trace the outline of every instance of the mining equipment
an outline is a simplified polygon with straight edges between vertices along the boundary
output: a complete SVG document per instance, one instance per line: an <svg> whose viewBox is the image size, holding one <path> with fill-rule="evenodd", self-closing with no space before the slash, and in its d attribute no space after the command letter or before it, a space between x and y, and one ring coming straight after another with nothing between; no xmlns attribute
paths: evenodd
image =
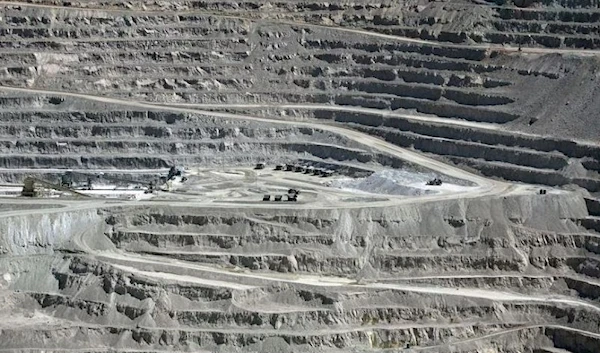
<svg viewBox="0 0 600 353"><path fill-rule="evenodd" d="M65 172L61 177L61 180L60 185L63 187L67 188L71 188L73 184L73 172L67 171L69 172Z"/></svg>
<svg viewBox="0 0 600 353"><path fill-rule="evenodd" d="M34 197L38 195L36 195L35 186L35 179L31 178L26 178L24 181L24 185L21 194L21 196L30 197Z"/></svg>
<svg viewBox="0 0 600 353"><path fill-rule="evenodd" d="M543 195L547 194L547 190L545 189L540 189L539 192L540 195Z"/></svg>
<svg viewBox="0 0 600 353"><path fill-rule="evenodd" d="M279 164L275 166L275 170L277 171L281 171L284 170L284 165Z"/></svg>
<svg viewBox="0 0 600 353"><path fill-rule="evenodd" d="M83 188L87 190L93 190L93 180L104 180L112 182L137 185L141 187L146 187L145 193L153 193L156 189L156 184L154 181L150 182L146 182L135 180L107 176L103 173L93 174L92 173L68 171L61 175L61 187L68 189L73 189L77 177L81 177L79 179L85 178L85 184ZM182 171L180 168L172 167L167 178L169 180L173 179L175 176L182 175Z"/></svg>
<svg viewBox="0 0 600 353"><path fill-rule="evenodd" d="M88 190L92 190L93 188L92 176L91 178L89 175L86 179L86 184L85 189Z"/></svg>
<svg viewBox="0 0 600 353"><path fill-rule="evenodd" d="M287 197L287 201L294 202L296 202L299 194L300 194L300 191L296 189L291 188L288 190Z"/></svg>
<svg viewBox="0 0 600 353"><path fill-rule="evenodd" d="M287 164L286 167L286 169L284 170L289 171L294 171L295 167L295 166L291 164Z"/></svg>
<svg viewBox="0 0 600 353"><path fill-rule="evenodd" d="M297 172L303 172L305 171L305 167L300 165L298 165L294 167L294 171Z"/></svg>
<svg viewBox="0 0 600 353"><path fill-rule="evenodd" d="M265 164L263 163L257 163L254 169L261 170L265 168Z"/></svg>
<svg viewBox="0 0 600 353"><path fill-rule="evenodd" d="M433 186L438 186L442 185L442 180L439 178L435 178L428 181L427 181L426 185Z"/></svg>
<svg viewBox="0 0 600 353"><path fill-rule="evenodd" d="M314 176L317 176L322 175L323 171L322 169L318 168L314 168L313 173Z"/></svg>
<svg viewBox="0 0 600 353"><path fill-rule="evenodd" d="M267 194L266 193L263 197L262 201L270 201L271 197L271 196Z"/></svg>
<svg viewBox="0 0 600 353"><path fill-rule="evenodd" d="M181 167L172 166L169 171L167 177L167 181L173 180L175 177L180 176L182 177L184 173L184 169Z"/></svg>
<svg viewBox="0 0 600 353"><path fill-rule="evenodd" d="M278 202L282 201L283 196L281 195L275 195L274 197L274 201Z"/></svg>
<svg viewBox="0 0 600 353"><path fill-rule="evenodd" d="M24 181L23 189L22 190L21 195L25 197L37 197L41 195L40 189L50 189L58 191L67 192L72 194L78 197L90 197L90 196L78 192L70 187L64 186L61 179L61 185L57 185L43 180L31 177L27 177Z"/></svg>
<svg viewBox="0 0 600 353"><path fill-rule="evenodd" d="M296 202L297 200L297 196L298 198L297 194L288 194L287 197L287 201L290 202Z"/></svg>

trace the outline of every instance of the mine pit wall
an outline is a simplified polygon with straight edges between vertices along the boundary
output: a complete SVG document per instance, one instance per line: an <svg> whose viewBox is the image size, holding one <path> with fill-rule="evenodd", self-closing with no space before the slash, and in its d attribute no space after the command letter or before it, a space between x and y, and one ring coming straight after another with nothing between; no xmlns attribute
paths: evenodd
<svg viewBox="0 0 600 353"><path fill-rule="evenodd" d="M489 131L457 126L443 126L433 123L417 122L406 119L367 113L336 112L325 110L316 110L312 112L288 111L288 115L296 115L340 122L362 132L381 137L389 142L405 148L414 148L421 151L439 155L452 162L474 168L485 175L534 184L542 184L556 186L574 184L593 192L600 191L600 181L594 175L598 170L598 160L600 160L600 150L597 146L570 141L557 138L516 135L501 131ZM572 160L581 163L590 177L572 177L565 172ZM266 114L267 112L252 111L251 114Z"/></svg>
<svg viewBox="0 0 600 353"><path fill-rule="evenodd" d="M93 289L102 298L116 292L121 299L107 324L104 315L88 319L93 323L103 323L92 328L81 327L39 328L29 331L5 329L0 335L8 347L22 347L22 341L33 347L51 348L66 346L68 340L80 341L77 334L84 334L87 347L103 347L108 343L125 347L155 347L159 344L173 346L180 342L210 346L214 344L246 345L270 335L281 337L292 343L345 348L357 345L369 345L373 348L403 348L399 344L414 336L422 337L420 344L433 345L447 337L469 338L505 330L490 342L484 340L460 345L454 352L478 352L482 346L504 352L529 351L541 339L576 352L597 352L598 340L572 329L533 327L511 331L510 324L477 324L451 328L410 328L404 329L368 328L372 333L359 329L341 333L302 335L291 333L299 327L291 324L304 320L320 325L331 325L330 316L352 327L365 324L365 318L390 318L391 323L406 321L402 319L421 311L406 309L350 309L325 316L318 311L306 313L264 314L205 312L196 310L175 312L175 317L182 326L176 329L154 329L143 326L131 330L132 322L141 322L143 299L157 300L150 282L138 286L142 280L122 275L108 264L75 254L69 254L58 259L43 255L31 263L32 256L0 258L0 268L8 269L13 278L12 290L38 291L30 296L60 317L63 310L109 311L109 304L87 299L83 294L69 299L68 293L79 293L80 286L64 287L58 283L84 278L92 273L105 280L100 283L109 287ZM96 210L65 211L49 210L45 213L9 216L0 219L0 245L11 255L49 254L53 249L70 248L69 243L79 242L79 235L85 235L85 244L97 249L108 227L146 221L148 225L158 227L155 221L167 221L173 229L182 229L188 224L221 233L252 231L239 236L250 236L260 232L259 228L240 229L231 219L265 219L264 225L287 225L311 232L333 234L338 245L351 243L353 238L364 237L368 251L357 255L358 262L366 263L372 255L369 248L379 247L378 237L389 235L423 238L441 235L476 238L481 231L472 225L493 223L488 231L500 238L512 223L549 232L572 231L577 228L573 220L587 217L585 201L577 193L565 193L543 195L515 195L454 200L377 208L320 210L310 209L231 209L146 206L121 206ZM486 307L473 303L483 316L506 310L545 322L574 317L576 322L564 324L584 329L597 319L580 312L526 304ZM253 293L211 289L208 295L195 286L190 295L214 296L210 300L230 300L233 294L240 303L254 302L245 298ZM257 317L262 320L261 331L244 333L222 330L224 324L254 325ZM177 283L166 286L169 295L184 294L187 285ZM460 312L460 308L450 307L454 316L458 310L466 323L474 316L471 307ZM38 283L32 274L43 270L53 272L44 283ZM252 279L252 285L272 287L273 281ZM240 282L240 278L231 273L218 278L235 283ZM174 271L173 266L153 265L151 271ZM421 316L439 317L440 308L436 307ZM335 299L323 298L324 305L336 305L335 294L328 293ZM285 316L286 322L272 330L270 323L281 319ZM176 274L206 275L183 268ZM453 299L436 300L437 305L447 306ZM69 266L80 275L67 279ZM298 288L311 292L319 289L299 284ZM136 263L123 259L123 265L136 267ZM122 300L123 292L137 299ZM264 232L275 232L274 228L263 228ZM398 296L406 298L408 294L399 292ZM197 326L208 331L194 331ZM204 223L208 218L213 224Z"/></svg>
<svg viewBox="0 0 600 353"><path fill-rule="evenodd" d="M587 178L569 178L557 172L545 170L538 170L531 168L518 168L513 165L494 164L484 163L480 161L461 157L446 157L451 161L458 164L462 164L476 169L484 175L490 177L500 177L507 180L517 181L532 184L541 184L553 186L562 186L570 184L574 184L584 188L591 192L596 192L600 191L600 180Z"/></svg>
<svg viewBox="0 0 600 353"><path fill-rule="evenodd" d="M593 231L600 233L600 218L588 218L590 219L585 219L581 221L581 224L586 228Z"/></svg>
<svg viewBox="0 0 600 353"><path fill-rule="evenodd" d="M493 334L499 328L474 326L458 329L429 327L417 329L389 329L381 328L344 332L329 332L317 335L303 335L297 332L283 331L272 331L265 334L257 334L241 332L201 331L148 329L104 328L64 328L51 333L41 328L26 334L22 332L7 332L6 336L9 342L31 342L31 346L44 347L44 351L66 345L76 336L91 337L87 346L92 346L90 352L106 346L115 347L143 347L148 351L162 351L164 346L199 349L213 351L221 350L224 345L236 350L242 347L255 347L272 336L278 337L293 347L301 347L304 352L321 352L323 347L328 347L327 351L335 351L336 348L343 352L353 348L387 349L394 348L396 352L418 336L422 344L433 346L443 338L451 336L464 341L482 334ZM542 330L516 330L514 334L502 335L498 342L475 342L452 349L452 352L477 353L483 347L486 352L526 352L528 348L535 344L534 339ZM52 339L52 346L47 345L46 341L39 338L46 336ZM186 345L179 345L182 341Z"/></svg>
<svg viewBox="0 0 600 353"><path fill-rule="evenodd" d="M600 149L597 145L584 144L560 138L547 136L531 136L515 134L502 130L493 130L477 129L470 127L447 125L417 121L399 117L388 117L384 115L365 112L338 112L330 110L318 109L310 111L286 110L265 110L242 110L245 114L265 116L279 115L283 111L289 116L299 115L303 118L315 118L321 120L329 120L339 123L348 124L367 132L372 128L388 128L403 132L411 132L422 136L469 142L506 147L521 148L539 152L560 153L569 158L592 158L583 161L584 165L589 165L592 170L600 159Z"/></svg>
<svg viewBox="0 0 600 353"><path fill-rule="evenodd" d="M575 221L585 219L588 213L584 199L574 193L566 193L539 195L521 195L475 199L461 199L412 205L393 206L382 208L342 209L326 210L311 209L301 210L277 209L226 209L220 210L213 208L209 210L165 207L123 207L114 211L106 210L113 215L108 217L108 224L129 224L133 218L153 213L173 218L172 228L185 223L182 218L188 214L213 216L217 223L221 223L236 215L265 214L274 221L309 230L330 232L338 236L338 240L345 244L353 237L365 237L368 244L372 237L397 231L401 234L408 233L417 235L475 237L479 227L468 228L471 223L499 222L504 225L517 224L542 231L568 232L578 230ZM0 219L0 254L16 255L49 254L58 248L72 246L77 239L85 235L88 244L105 232L107 218L94 209L76 211L44 210L34 211L29 214L5 216Z"/></svg>
<svg viewBox="0 0 600 353"><path fill-rule="evenodd" d="M417 167L398 158L371 152L372 151L323 144L305 143L281 143L277 142L267 143L234 143L226 141L219 143L199 143L189 146L191 150L184 154L171 153L168 146L175 143L164 143L167 148L162 154L144 150L138 156L116 153L99 155L91 153L86 155L74 152L64 154L6 155L0 159L7 168L30 168L35 170L27 171L12 170L0 173L0 180L13 183L20 183L28 176L34 176L47 180L57 180L63 171L46 171L47 168L52 169L58 166L65 170L72 168L84 171L88 169L120 169L106 174L113 176L126 176L131 179L139 180L140 176L134 176L137 169L152 169L157 171L150 176L141 176L144 181L174 165L199 165L205 167L242 166L250 167L259 162L269 161L270 168L277 164L283 164L303 160L313 160L312 164L326 164L343 173L352 171L352 168L340 168L336 163L363 163L376 162L396 168L410 167L417 170ZM254 154L249 154L247 150L254 150Z"/></svg>
<svg viewBox="0 0 600 353"><path fill-rule="evenodd" d="M553 342L555 347L567 350L567 351L581 353L595 353L600 351L600 338L596 335L591 335L571 330L567 330L562 328L546 328L545 333Z"/></svg>
<svg viewBox="0 0 600 353"><path fill-rule="evenodd" d="M77 237L89 233L101 235L105 226L104 220L95 209L77 211L37 210L25 212L21 215L8 216L0 217L0 255L26 255L51 254L61 247L73 247L72 242Z"/></svg>
<svg viewBox="0 0 600 353"><path fill-rule="evenodd" d="M556 151L573 158L581 158L588 157L600 159L600 148L593 145L585 145L563 139L544 136L540 137L511 134L501 130L495 131L489 131L467 127L439 125L412 121L400 118L390 118L375 114L347 112L340 113L324 110L314 110L314 117L320 119L331 120L344 123L352 123L367 127L386 127L393 128L403 131L410 131L422 135L457 140L462 140L481 143L489 145L497 145L509 147L520 147L542 152L551 152ZM593 164L593 161L588 161L587 164ZM468 130L469 134L464 134Z"/></svg>
<svg viewBox="0 0 600 353"><path fill-rule="evenodd" d="M599 216L600 218L600 199L585 198L587 199L585 199L589 213L593 216Z"/></svg>
<svg viewBox="0 0 600 353"><path fill-rule="evenodd" d="M120 209L108 217L108 223L115 227L108 235L118 248L128 249L129 245L142 244L152 239L158 250L163 246L178 248L180 240L158 239L158 236L140 237L139 233L119 233L119 229L142 229L156 233L187 232L198 234L215 234L215 242L202 242L199 246L239 253L246 246L260 252L262 248L281 243L281 239L291 238L292 233L303 232L322 235L320 240L316 238L310 243L288 246L296 269L290 270L285 256L233 255L225 258L234 258L239 265L243 260L254 264L248 268L259 270L294 271L347 276L360 275L365 268L375 269L381 276L419 269L421 265L426 266L425 272L444 270L440 266L454 254L456 261L465 261L464 266L472 269L517 271L529 265L529 260L519 256L516 250L523 243L513 228L520 227L534 229L533 233L524 236L542 238L544 233L553 232L575 233L581 230L576 223L588 215L583 198L573 193L542 195L519 195L473 199L461 199L377 208L319 210L315 209L294 210L284 209L217 209L171 208L163 207ZM327 256L319 259L301 250L306 247L324 249ZM492 263L487 254L475 250L492 242L496 257ZM233 235L229 245L219 244L218 235ZM213 262L219 259L200 255L202 262ZM411 254L427 254L435 249L439 257L421 255L411 256ZM189 245L194 246L195 239L188 239Z"/></svg>

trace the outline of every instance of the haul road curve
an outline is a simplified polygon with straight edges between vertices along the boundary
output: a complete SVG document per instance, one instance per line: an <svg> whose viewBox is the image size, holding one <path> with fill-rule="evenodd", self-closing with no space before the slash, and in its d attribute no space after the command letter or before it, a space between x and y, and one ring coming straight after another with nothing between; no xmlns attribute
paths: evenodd
<svg viewBox="0 0 600 353"><path fill-rule="evenodd" d="M525 9L483 1L326 2L265 1L77 1L0 1L0 288L0 349L4 352L324 352L587 353L600 351L599 211L600 149L593 117L599 106L593 96L597 86L598 16L593 3L543 2ZM73 193L51 185L61 183L69 170L74 172ZM35 177L34 197L20 197L26 178ZM164 181L173 166L182 167L181 174ZM274 166L290 165L294 171L278 170Z"/></svg>

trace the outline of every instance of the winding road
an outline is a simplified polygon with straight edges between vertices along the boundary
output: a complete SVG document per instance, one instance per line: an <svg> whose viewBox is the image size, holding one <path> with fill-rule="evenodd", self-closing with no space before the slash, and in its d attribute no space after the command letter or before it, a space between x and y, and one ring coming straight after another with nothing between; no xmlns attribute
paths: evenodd
<svg viewBox="0 0 600 353"><path fill-rule="evenodd" d="M255 109L268 108L295 109L320 109L347 112L371 113L386 116L433 123L450 124L466 127L493 130L499 130L498 125L398 113L365 108L321 105L283 104L279 105L263 104L202 105L180 104L161 104L112 98L71 92L44 90L2 86L0 91L68 97L141 109L197 114L231 120L239 120L317 129L333 133L386 154L452 177L469 181L477 186L461 192L447 191L438 194L414 197L393 198L361 204L343 204L329 208L350 208L381 207L465 198L495 197L515 193L533 192L529 187L486 178L394 145L383 140L348 128L315 120L294 121L209 110L220 108ZM346 287L356 290L386 290L468 298L498 302L535 303L548 303L586 309L593 312L600 312L600 307L588 301L557 295L533 295L507 292L489 289L453 288L429 285L388 283L380 282L359 284L353 279L332 276L290 275L238 272L155 256L127 253L117 249L100 251L87 244L91 234L82 232L75 241L82 250L119 270L150 278L196 284L245 291L256 287L242 282L255 280L318 287ZM2 203L37 204L60 204L64 207L17 210L0 212L0 218L29 214L73 211L135 204L145 206L161 204L161 201L111 201L95 199L86 201L26 200L6 200ZM371 32L364 30L271 19L260 19L195 11L189 13L204 13L209 15L302 26L333 29L343 32L431 46L458 47L460 46ZM514 52L521 51L528 54L565 53L577 55L600 55L600 51L563 49L527 48L521 49L509 46L482 45L469 48ZM538 324L513 328L453 343L464 344L523 330L543 327ZM195 203L193 207L246 208L256 208L257 204L237 204L233 205L213 200ZM45 8L89 11L94 9L29 4L20 2L0 1L0 5L10 5ZM218 276L219 280L177 273L182 269ZM580 332L585 335L597 335L593 333L557 325L544 326ZM190 206L188 201L164 201L170 206ZM311 204L298 204L293 208L313 208L326 207ZM260 208L280 208L289 206L273 204L260 204ZM437 348L433 347L414 347L415 350L427 350ZM95 9L103 11L127 12L128 10ZM147 12L168 15L169 11ZM432 276L429 278L448 278L448 276Z"/></svg>
<svg viewBox="0 0 600 353"><path fill-rule="evenodd" d="M467 192L415 197L409 197L360 205L355 207L379 207L397 204L430 202L458 198L474 198L488 196L496 196L527 189L525 186L518 186L500 181L487 179L394 145L369 135L346 128L321 123L314 121L289 121L239 114L209 111L183 107L164 106L155 104L66 92L28 89L9 87L0 87L0 90L27 93L33 93L76 98L137 108L199 114L226 119L236 119L274 124L284 124L319 129L337 134L385 153L453 177L470 181L478 186ZM354 280L338 277L325 277L302 275L292 278L272 277L268 275L240 273L173 260L166 261L164 258L123 253L119 251L109 252L98 252L85 245L85 237L80 240L80 245L91 253L95 253L98 258L109 262L123 261L127 263L150 264L181 267L224 275L318 286L355 286L359 288L372 288L455 296L504 301L522 301L558 303L586 307L600 312L598 307L585 301L559 297L525 295L486 290L463 288L452 288L384 283L375 283L363 285L355 284ZM117 265L140 275L151 276L163 279L169 276L167 273L143 271L131 266ZM100 200L73 204L73 210L81 210L87 203L92 208L105 203ZM189 203L169 201L170 206L185 206ZM20 214L24 211L4 212L1 217ZM173 280L204 281L200 279L180 278L174 275ZM210 203L211 207L233 207L226 204ZM256 205L243 205L236 204L234 208L256 207ZM135 204L156 204L156 202L140 201ZM52 212L54 209L44 209L37 212ZM65 211L64 207L54 211ZM313 204L305 207L314 208ZM217 281L211 283L217 285Z"/></svg>
<svg viewBox="0 0 600 353"><path fill-rule="evenodd" d="M505 194L509 192L527 191L528 187L490 179L471 173L461 169L427 157L421 154L394 145L376 137L347 128L335 125L326 124L318 121L290 121L240 114L212 111L142 102L68 92L31 89L23 88L0 86L0 91L40 94L68 97L118 105L126 107L184 113L191 113L226 119L252 121L272 124L289 125L317 129L334 133L381 152L424 167L442 174L468 181L478 186L467 191L458 193L449 191L444 193L414 197L408 197L391 201L372 202L367 205L356 205L353 207L379 207L405 203L437 201L459 198L473 198ZM305 207L312 208L315 206L307 205ZM247 207L257 207L254 205L247 205ZM236 205L236 207L244 207L244 205Z"/></svg>

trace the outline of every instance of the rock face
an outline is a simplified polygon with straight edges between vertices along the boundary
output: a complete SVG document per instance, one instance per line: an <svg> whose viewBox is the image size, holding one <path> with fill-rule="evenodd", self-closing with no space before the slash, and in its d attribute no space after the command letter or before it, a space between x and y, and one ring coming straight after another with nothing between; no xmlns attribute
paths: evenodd
<svg viewBox="0 0 600 353"><path fill-rule="evenodd" d="M529 195L458 200L383 208L321 210L253 209L213 209L149 206L104 208L99 212L54 210L51 214L3 217L2 291L17 310L10 311L0 333L5 348L59 349L84 346L94 350L112 346L115 350L147 349L164 351L218 347L228 350L279 349L293 351L301 347L310 351L359 349L376 350L392 347L427 346L455 340L476 340L478 346L492 351L509 349L528 350L546 344L578 351L575 341L593 352L600 342L590 333L597 332L597 264L594 258L599 251L596 235L582 233L577 222L588 215L584 201L570 192L551 195ZM28 330L9 324L28 317ZM48 231L40 229L50 217L56 226ZM77 221L90 225L86 230L79 227ZM467 344L458 351L470 351ZM60 225L70 219L70 227ZM53 235L60 226L60 237ZM563 320L565 314L575 319ZM490 334L499 339L485 339Z"/></svg>
<svg viewBox="0 0 600 353"><path fill-rule="evenodd" d="M94 1L32 0L0 3L0 188L3 196L15 192L8 183L22 183L27 176L58 183L65 170L97 172L112 180L154 181L173 165L192 167L206 183L163 193L162 198L131 202L93 198L0 199L0 347L7 352L173 352L396 352L600 352L600 203L599 86L600 13L598 0L490 1L367 0L345 1ZM270 165L292 163L335 172L346 177L372 177L360 193L332 192L320 176L302 179L309 172L280 174L270 169L260 172L282 196L291 185L302 189L300 203L248 201L249 195L268 193L252 167L261 161ZM445 179L440 193L408 184L401 193L391 169ZM448 165L468 169L470 178ZM239 179L252 186L238 189ZM235 181L220 182L224 174Z"/></svg>
<svg viewBox="0 0 600 353"><path fill-rule="evenodd" d="M538 0L513 0L513 1L516 6L524 8L529 7L539 2Z"/></svg>
<svg viewBox="0 0 600 353"><path fill-rule="evenodd" d="M10 168L48 168L54 165L77 168L162 168L174 161L209 163L204 152L228 150L222 139L235 139L234 126L220 130L217 122L207 131L196 131L197 118L182 114L91 101L88 95L109 97L127 102L138 100L164 104L205 104L195 108L222 109L256 115L331 119L400 145L443 156L446 161L478 170L485 175L518 181L559 186L574 184L596 193L600 188L600 153L594 141L600 133L594 119L598 110L599 64L595 55L580 55L597 46L599 13L597 2L545 1L523 10L507 2L436 2L418 1L344 3L246 2L229 5L216 1L140 2L79 2L29 1L33 4L59 7L2 5L6 13L0 30L3 34L0 85L55 92L2 91L0 111L1 165ZM266 156L274 153L271 147L250 142L243 147L232 145L237 151L253 149ZM65 96L59 92L76 91L84 96ZM568 165L582 164L575 176ZM11 171L4 180L19 180ZM298 145L283 147L305 153ZM543 135L522 135L516 131Z"/></svg>

